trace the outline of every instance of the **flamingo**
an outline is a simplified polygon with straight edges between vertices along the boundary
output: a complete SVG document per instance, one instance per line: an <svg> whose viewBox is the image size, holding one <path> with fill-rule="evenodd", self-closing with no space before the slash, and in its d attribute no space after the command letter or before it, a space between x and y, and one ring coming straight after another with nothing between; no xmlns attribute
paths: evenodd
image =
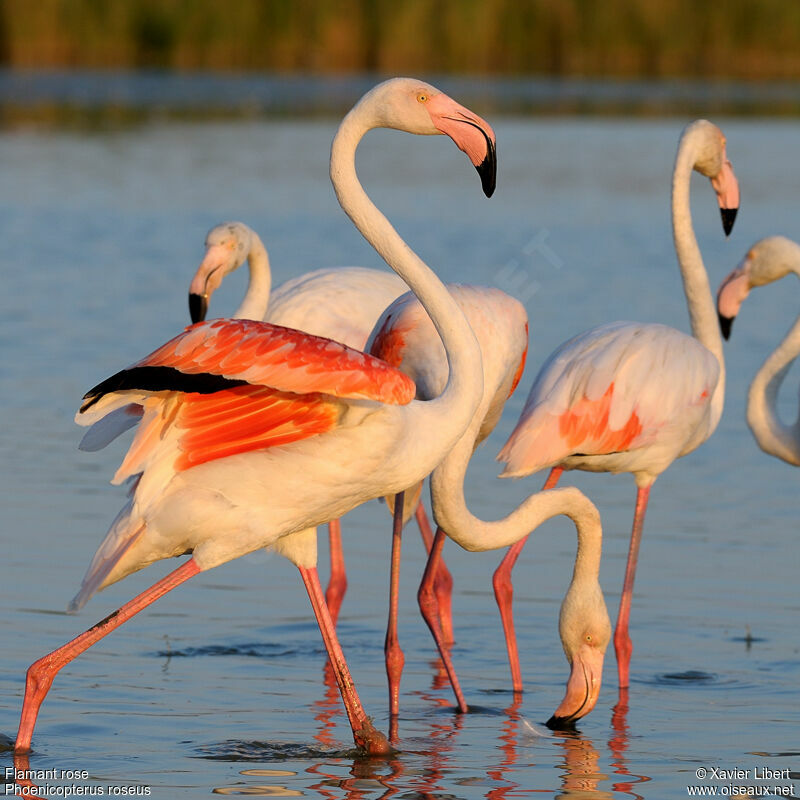
<svg viewBox="0 0 800 800"><path fill-rule="evenodd" d="M767 453L796 466L800 466L800 420L789 426L780 419L776 405L780 388L790 367L800 352L800 316L781 342L760 368L750 386L747 409L747 422L760 448ZM751 288L766 285L793 273L800 276L800 245L784 236L772 236L760 240L751 247L738 267L727 276L720 286L717 304L722 333L725 338L729 337L733 321Z"/></svg>
<svg viewBox="0 0 800 800"><path fill-rule="evenodd" d="M475 446L489 435L499 419L505 401L515 388L521 376L527 351L527 316L523 306L516 300L500 290L451 284L447 287L467 318L481 345L485 388L490 361L499 356L510 371L507 381L497 388L497 396L485 416ZM401 370L415 381L417 400L431 400L441 393L447 381L448 369L443 346L429 317L413 293L406 293L389 306L380 318L367 345L367 351ZM419 497L422 482L398 495L393 536L390 589L390 612L385 646L391 717L395 719L399 711L399 685L405 661L397 634L397 613L399 590L399 568L402 525L397 518L403 515L404 496ZM449 593L441 581L441 559L436 570L436 583L420 609L439 647L461 710L466 712L467 706L456 680L447 649L453 640ZM493 348L487 347L487 337L493 334L505 337Z"/></svg>
<svg viewBox="0 0 800 800"><path fill-rule="evenodd" d="M72 606L79 609L93 593L162 558L191 554L176 570L73 640L38 660L29 668L15 752L28 752L39 709L59 669L159 597L202 571L261 548L270 546L297 564L323 636L357 746L371 753L389 753L390 745L365 714L332 625L316 571L316 526L339 516L366 500L400 491L430 473L468 425L480 399L482 375L479 347L463 313L435 275L411 250L364 192L354 168L357 143L371 128L388 127L424 135L447 134L477 167L485 194L492 195L496 175L494 135L488 123L427 83L405 77L383 82L366 94L344 118L331 146L330 174L340 205L363 235L422 301L443 340L451 370L445 392L431 402L415 402L413 382L401 372L375 358L332 341L267 323L245 320L220 320L195 324L140 361L89 390L76 419L89 426L94 445L111 439L138 417L137 433L114 481L132 479L131 496L96 553Z"/></svg>
<svg viewBox="0 0 800 800"><path fill-rule="evenodd" d="M560 609L559 632L571 671L566 694L548 723L555 727L570 725L593 709L600 692L604 654L610 638L611 627L598 579L602 541L600 518L595 506L577 489L563 489L532 495L504 519L488 523L470 514L462 492L466 470L475 448L490 434L499 419L505 403L521 379L527 350L528 334L527 314L521 303L498 289L451 285L447 287L464 312L481 346L483 370L483 395L468 429L431 475L432 507L438 526L418 596L420 608L444 661L460 710L468 710L437 615L433 588L446 535L471 552L503 547L525 535L546 520L558 514L567 514L576 524L578 543L573 579ZM377 326L369 351L408 374L415 381L418 398L438 397L446 383L448 372L445 352L429 318L414 295L406 294L396 300L384 313Z"/></svg>
<svg viewBox="0 0 800 800"><path fill-rule="evenodd" d="M690 180L693 169L709 179L718 198L725 235L730 234L739 202L738 184L726 154L726 140L719 128L704 119L689 124L681 135L673 172L672 193L673 235L690 316L692 336L661 324L617 322L590 329L561 345L546 361L535 380L518 423L497 458L506 464L500 477L521 477L550 466L547 487L555 486L564 469L633 474L638 489L619 615L614 636L620 689L628 689L632 645L628 629L637 558L650 489L657 477L676 459L697 449L716 429L724 404L724 364L721 338L707 276L692 225L689 202ZM522 689L511 611L511 569L525 542L521 539L507 554L493 578L507 637L514 689Z"/></svg>
<svg viewBox="0 0 800 800"><path fill-rule="evenodd" d="M209 231L205 241L206 253L190 284L189 306L192 322L205 321L210 298L226 276L247 262L249 270L248 289L233 318L262 320L334 340L362 351L380 314L394 299L407 290L406 284L394 273L358 267L320 269L289 280L271 293L271 273L268 253L259 235L245 223L233 221L220 224ZM330 576L325 595L332 621L336 624L347 586L347 581L342 548L339 519L328 522L330 550ZM418 506L416 511L424 538L427 522L423 506Z"/></svg>

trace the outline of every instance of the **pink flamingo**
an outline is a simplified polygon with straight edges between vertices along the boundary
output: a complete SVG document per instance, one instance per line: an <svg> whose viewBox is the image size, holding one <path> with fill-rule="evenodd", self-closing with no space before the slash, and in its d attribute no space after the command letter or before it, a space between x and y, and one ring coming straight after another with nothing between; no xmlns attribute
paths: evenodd
<svg viewBox="0 0 800 800"><path fill-rule="evenodd" d="M256 232L242 222L227 222L213 227L206 236L206 253L190 284L189 305L192 323L205 320L211 296L226 276L247 262L249 270L248 289L233 318L261 320L331 339L358 350L364 350L368 337L381 313L395 298L407 291L407 285L394 273L358 267L320 269L287 281L271 292L271 271L267 250ZM342 546L340 520L328 522L330 550L330 576L325 595L331 617L335 626L347 586L347 580ZM430 528L421 504L416 512L423 535Z"/></svg>
<svg viewBox="0 0 800 800"><path fill-rule="evenodd" d="M597 510L583 494L572 488L532 495L502 521L486 522L469 513L463 494L464 475L473 452L495 427L506 401L521 379L527 348L527 316L520 302L497 289L452 285L447 287L460 305L476 335L481 348L483 371L483 395L468 429L431 475L432 503L438 526L418 597L422 614L431 630L448 673L460 710L468 710L447 647L447 638L437 621L434 585L445 534L470 551L499 548L526 535L538 525L557 514L567 514L576 524L578 543L573 579L561 608L559 631L571 670L565 697L550 720L555 727L570 724L591 711L596 703L601 685L603 658L612 631L598 580L603 532ZM371 350L415 379L418 398L439 396L449 375L444 350L430 320L416 298L407 294L398 299L387 309L377 327Z"/></svg>
<svg viewBox="0 0 800 800"><path fill-rule="evenodd" d="M620 689L628 688L632 645L628 630L631 601L640 540L651 484L675 459L693 451L711 436L719 421L724 404L724 363L721 339L708 280L692 225L689 202L690 180L693 169L710 179L720 205L724 232L730 233L739 203L738 185L726 153L726 141L720 129L701 119L688 125L680 139L673 173L672 196L673 234L691 321L692 337L665 325L617 322L591 329L562 344L547 360L534 382L519 421L497 458L507 463L501 477L520 477L550 466L551 472L545 487L555 486L563 469L633 473L637 487L637 499L618 620L614 636ZM495 590L507 638L514 690L523 689L511 613L511 569L525 541L521 539L508 553L494 576Z"/></svg>
<svg viewBox="0 0 800 800"><path fill-rule="evenodd" d="M417 400L432 400L440 395L447 381L449 371L443 345L427 313L413 294L407 292L389 306L382 315L367 346L369 352L401 370L415 381ZM510 371L491 408L485 415L475 446L490 434L500 417L505 400L515 389L523 371L527 347L527 316L523 306L512 297L496 289L455 285L448 285L448 289L466 316L481 345L491 332L506 337L492 349L482 347L485 392L490 367L497 353ZM390 700L390 715L394 718L399 712L399 685L404 664L404 656L398 640L397 616L402 525L397 521L403 513L404 496L418 497L423 486L421 482L398 495L393 536L390 589L390 610L385 647ZM466 711L467 707L453 670L447 646L453 643L453 633L449 591L450 581L441 579L442 561L438 560L433 584L420 604L423 617L434 635L462 711Z"/></svg>
<svg viewBox="0 0 800 800"><path fill-rule="evenodd" d="M433 272L414 254L364 192L355 171L355 151L362 136L374 127L390 127L421 135L448 134L477 167L486 195L493 193L495 170L494 134L487 123L428 84L412 79L395 79L380 84L362 98L343 120L331 146L331 178L341 206L365 237L420 298L444 341L451 372L446 388L434 402L415 402L413 381L384 362L332 341L262 322L229 319L196 324L136 364L99 384L87 394L76 419L89 426L94 446L109 440L138 420L138 431L114 481L134 478L131 495L93 559L72 607L80 607L93 593L162 558L192 554L180 567L78 637L35 662L29 669L15 752L28 752L39 708L58 670L146 606L197 573L260 548L272 547L298 566L319 624L357 745L372 753L388 753L389 745L364 712L337 639L316 573L316 526L372 498L397 492L428 475L462 433L479 403L482 377L478 344L460 309Z"/></svg>
<svg viewBox="0 0 800 800"><path fill-rule="evenodd" d="M791 365L800 353L800 318L798 318L784 338L758 371L750 386L747 409L747 422L760 448L765 452L796 466L800 466L800 420L789 426L780 419L777 408L777 400L781 386ZM760 240L751 247L738 267L727 276L720 286L717 305L723 336L728 339L732 324L751 288L763 286L781 279L790 274L800 275L800 245L784 236L772 236Z"/></svg>

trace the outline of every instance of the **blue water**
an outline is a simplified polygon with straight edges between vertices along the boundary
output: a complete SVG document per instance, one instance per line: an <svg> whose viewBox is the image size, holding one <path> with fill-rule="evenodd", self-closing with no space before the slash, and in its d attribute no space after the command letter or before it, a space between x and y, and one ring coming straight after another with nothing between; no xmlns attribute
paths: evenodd
<svg viewBox="0 0 800 800"><path fill-rule="evenodd" d="M356 757L337 693L324 683L324 650L295 568L277 556L253 555L194 578L64 669L41 709L30 768L87 771L89 777L48 783L144 792L155 798L198 797L218 793L335 798L366 798L685 797L689 785L732 786L796 785L800 763L800 643L797 634L796 472L758 451L744 423L745 388L758 366L796 316L798 287L790 283L752 293L726 347L729 374L726 412L713 439L662 475L651 494L632 615L632 686L620 705L613 652L608 653L599 705L573 735L553 734L542 726L561 698L568 671L557 634L557 614L571 571L576 542L570 525L557 519L535 533L517 568L516 612L526 693L514 700L489 578L502 553L470 555L450 544L444 549L455 578L456 665L473 712L459 716L438 672L429 636L415 609L415 588L425 562L418 535L408 526L404 552L400 637L406 655L397 756L373 761ZM87 132L20 130L0 132L0 231L3 284L1 305L3 575L0 585L0 735L15 736L27 665L123 603L175 565L161 563L106 590L75 618L63 613L124 494L107 483L123 453L122 443L94 455L76 451L81 431L70 421L85 389L148 352L187 323L186 292L209 226L238 218L257 228L268 246L277 282L319 266L381 263L339 209L327 179L327 156L336 121L332 120L152 123L129 129ZM689 329L668 226L670 171L683 120L507 118L492 119L498 138L498 191L486 201L473 169L448 141L381 131L368 135L358 155L361 180L404 237L447 280L497 285L523 298L532 323L528 368L494 435L476 454L466 479L470 507L486 519L503 515L544 480L498 481L494 456L514 425L535 372L552 348L581 329L616 318L658 321ZM699 175L693 181L694 220L713 286L735 265L755 238L777 232L797 237L797 121L719 119L742 189L742 206L733 235L725 241L713 192ZM384 732L389 726L382 651L389 549L389 514L375 501L346 516L343 527L350 582L338 630L365 707ZM605 534L601 582L615 618L635 496L630 476L569 475L600 506ZM231 277L214 299L214 314L232 312L245 286L244 274ZM696 769L750 770L750 780L698 779ZM754 780L755 767L794 772L784 780ZM795 411L792 389L784 402L786 417ZM321 538L321 572L325 581L326 549Z"/></svg>

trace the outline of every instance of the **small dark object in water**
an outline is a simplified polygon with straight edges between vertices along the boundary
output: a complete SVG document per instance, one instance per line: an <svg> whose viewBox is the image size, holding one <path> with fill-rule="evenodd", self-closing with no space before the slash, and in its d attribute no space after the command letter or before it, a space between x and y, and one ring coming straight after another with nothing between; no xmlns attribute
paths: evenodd
<svg viewBox="0 0 800 800"><path fill-rule="evenodd" d="M716 680L716 676L710 673L696 670L689 670L684 672L664 674L659 680L670 683L708 683Z"/></svg>

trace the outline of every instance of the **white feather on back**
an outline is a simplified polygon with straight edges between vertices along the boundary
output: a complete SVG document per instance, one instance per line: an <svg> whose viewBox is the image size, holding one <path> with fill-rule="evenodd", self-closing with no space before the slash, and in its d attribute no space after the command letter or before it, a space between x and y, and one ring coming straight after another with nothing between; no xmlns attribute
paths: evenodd
<svg viewBox="0 0 800 800"><path fill-rule="evenodd" d="M559 417L585 400L594 403L600 401L613 385L607 423L608 431L621 431L635 413L642 427L641 432L630 445L631 449L653 443L661 432L690 439L693 431L680 431L681 418L688 408L709 401L719 378L719 364L711 352L694 338L673 328L659 324L616 322L588 330L561 345L544 364L533 384L518 424L498 458L507 462L506 475L528 474L576 452L593 452L569 447L559 432Z"/></svg>
<svg viewBox="0 0 800 800"><path fill-rule="evenodd" d="M285 282L272 293L264 320L332 339L360 350L364 349L368 337L380 313L396 298L408 290L406 283L394 273L358 267L315 270Z"/></svg>

